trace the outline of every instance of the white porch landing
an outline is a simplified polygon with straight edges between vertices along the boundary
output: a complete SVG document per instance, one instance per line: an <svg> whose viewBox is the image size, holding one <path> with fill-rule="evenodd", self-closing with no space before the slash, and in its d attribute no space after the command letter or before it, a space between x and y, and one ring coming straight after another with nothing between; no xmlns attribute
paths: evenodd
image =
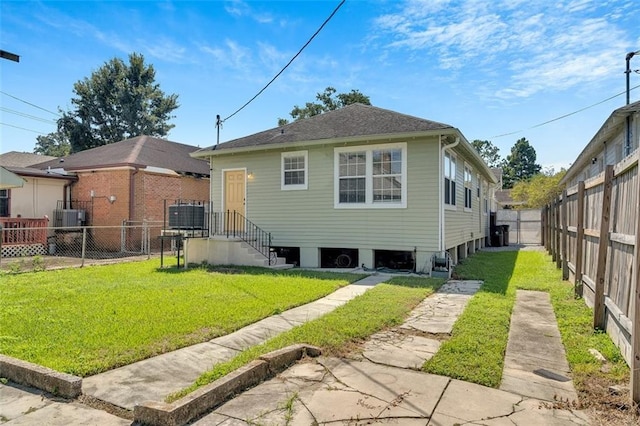
<svg viewBox="0 0 640 426"><path fill-rule="evenodd" d="M220 236L214 236L207 238L189 238L184 240L184 255L185 265L206 263L212 265L235 265L269 267L276 269L285 269L292 268L294 265L287 264L284 258L272 255L275 260L272 265L268 265L270 260L246 242L239 238Z"/></svg>

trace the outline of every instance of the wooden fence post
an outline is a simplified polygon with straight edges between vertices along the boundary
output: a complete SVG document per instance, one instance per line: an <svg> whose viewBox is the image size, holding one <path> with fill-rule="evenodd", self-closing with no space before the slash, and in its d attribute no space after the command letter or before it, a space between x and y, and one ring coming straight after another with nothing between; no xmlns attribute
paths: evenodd
<svg viewBox="0 0 640 426"><path fill-rule="evenodd" d="M547 250L549 255L552 255L552 222L551 218L552 216L553 202L552 202L548 205L546 213L547 217L546 223L547 229Z"/></svg>
<svg viewBox="0 0 640 426"><path fill-rule="evenodd" d="M604 293L606 265L607 254L609 243L609 232L612 186L614 171L613 165L607 165L605 171L605 175L602 204L602 211L600 225L598 256L596 277L595 284L594 309L594 328L604 330L605 326L605 298Z"/></svg>
<svg viewBox="0 0 640 426"><path fill-rule="evenodd" d="M554 214L555 232L555 242L554 253L555 251L554 259L556 262L556 266L559 270L561 267L561 232L560 211L562 203L559 197L556 201Z"/></svg>
<svg viewBox="0 0 640 426"><path fill-rule="evenodd" d="M578 297L583 297L583 283L582 279L583 267L583 257L584 235L584 217L585 185L583 180L578 183L577 202L577 224L576 247L575 295Z"/></svg>
<svg viewBox="0 0 640 426"><path fill-rule="evenodd" d="M562 194L561 217L562 232L561 237L561 254L562 276L563 280L567 280L569 278L568 257L568 218L567 220L568 212L567 192L565 188Z"/></svg>
<svg viewBox="0 0 640 426"><path fill-rule="evenodd" d="M547 207L546 206L540 209L540 244L543 248L545 246L544 229L544 212Z"/></svg>
<svg viewBox="0 0 640 426"><path fill-rule="evenodd" d="M634 314L632 319L631 340L632 345L631 368L631 385L630 383L632 401L638 406L640 406L640 311L640 271L637 270L640 266L640 212L636 210L636 227L634 253L632 281L631 284L635 286L634 303ZM636 181L637 189L636 187L637 200L640 200L640 162L638 160Z"/></svg>

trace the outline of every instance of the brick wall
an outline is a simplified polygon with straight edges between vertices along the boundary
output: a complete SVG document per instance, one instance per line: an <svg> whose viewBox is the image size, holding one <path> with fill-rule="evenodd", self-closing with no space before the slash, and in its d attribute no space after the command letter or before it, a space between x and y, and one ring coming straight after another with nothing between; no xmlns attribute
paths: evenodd
<svg viewBox="0 0 640 426"><path fill-rule="evenodd" d="M141 221L163 221L165 200L169 206L177 200L209 200L209 179L200 179L192 177L174 176L122 168L124 169L99 170L88 172L78 172L78 181L71 187L71 197L75 200L91 202L90 219L90 226L120 226L124 220ZM120 249L120 230L108 231L101 231L95 234L96 244L108 250L116 251ZM133 200L129 199L131 192L130 182L133 182ZM116 200L112 204L109 200L109 196L115 196ZM91 190L95 192L91 198Z"/></svg>

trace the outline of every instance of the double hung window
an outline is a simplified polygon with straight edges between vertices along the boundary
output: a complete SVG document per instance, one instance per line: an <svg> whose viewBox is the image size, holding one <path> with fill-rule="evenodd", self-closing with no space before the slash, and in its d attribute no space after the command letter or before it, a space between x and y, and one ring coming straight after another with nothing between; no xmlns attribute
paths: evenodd
<svg viewBox="0 0 640 426"><path fill-rule="evenodd" d="M406 207L406 143L347 148L336 148L334 152L335 158L335 208L401 208Z"/></svg>

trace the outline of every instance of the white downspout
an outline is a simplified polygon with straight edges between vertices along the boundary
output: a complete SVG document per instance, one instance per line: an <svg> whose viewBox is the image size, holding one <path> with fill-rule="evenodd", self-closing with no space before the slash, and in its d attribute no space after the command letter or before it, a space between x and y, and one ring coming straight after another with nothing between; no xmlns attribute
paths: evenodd
<svg viewBox="0 0 640 426"><path fill-rule="evenodd" d="M442 183L440 186L440 238L439 247L440 251L446 251L445 234L445 212L443 188L444 188L444 173L443 169L444 157L445 151L453 148L457 146L460 142L460 138L457 136L455 142L444 146L440 143L441 148L440 163L440 175L443 179ZM456 176L454 179L457 177L457 164L456 167ZM442 143L442 135L440 135L440 140Z"/></svg>

